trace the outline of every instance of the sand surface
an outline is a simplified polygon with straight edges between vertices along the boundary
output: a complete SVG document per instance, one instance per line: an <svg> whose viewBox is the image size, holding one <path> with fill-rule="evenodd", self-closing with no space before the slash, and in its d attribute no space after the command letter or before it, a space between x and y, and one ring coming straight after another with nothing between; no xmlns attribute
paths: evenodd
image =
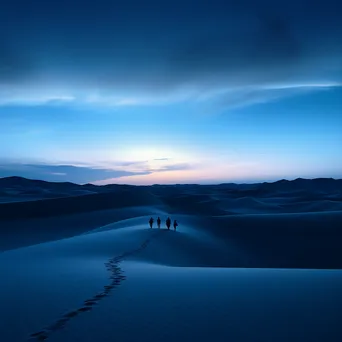
<svg viewBox="0 0 342 342"><path fill-rule="evenodd" d="M0 341L157 341L217 340L223 341L342 341L342 330L339 320L339 312L342 305L342 213L341 188L319 180L316 185L300 181L296 186L290 182L284 188L284 182L237 188L230 186L110 187L83 186L93 193L74 196L79 186L63 184L64 197L25 199L19 194L0 206ZM167 215L179 221L178 231L164 229L164 223ZM163 219L162 229L147 228L150 215ZM58 193L58 185L48 183L43 185ZM6 185L13 190L16 183ZM29 186L26 182L21 189Z"/></svg>

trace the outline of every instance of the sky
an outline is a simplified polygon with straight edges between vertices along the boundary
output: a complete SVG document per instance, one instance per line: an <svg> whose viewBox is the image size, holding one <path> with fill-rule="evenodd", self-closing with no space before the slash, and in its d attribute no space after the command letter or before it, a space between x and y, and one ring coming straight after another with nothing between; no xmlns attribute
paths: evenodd
<svg viewBox="0 0 342 342"><path fill-rule="evenodd" d="M208 184L229 182L246 183L284 179L327 177L342 178L342 3L337 0L306 0L272 1L268 0L152 1L129 0L121 1L98 0L87 1L3 0L0 13L0 177L16 176L53 181L69 181L77 183L160 184L189 183Z"/></svg>

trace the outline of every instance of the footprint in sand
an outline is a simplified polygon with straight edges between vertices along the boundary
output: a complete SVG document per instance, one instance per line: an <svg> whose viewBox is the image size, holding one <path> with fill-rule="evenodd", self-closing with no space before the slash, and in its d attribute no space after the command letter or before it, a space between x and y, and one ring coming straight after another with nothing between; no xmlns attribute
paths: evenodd
<svg viewBox="0 0 342 342"><path fill-rule="evenodd" d="M63 317L70 318L74 317L78 314L76 310L71 312L70 312L64 315Z"/></svg>
<svg viewBox="0 0 342 342"><path fill-rule="evenodd" d="M96 300L92 299L93 300L88 300L84 301L84 304L88 306L96 305L97 304Z"/></svg>

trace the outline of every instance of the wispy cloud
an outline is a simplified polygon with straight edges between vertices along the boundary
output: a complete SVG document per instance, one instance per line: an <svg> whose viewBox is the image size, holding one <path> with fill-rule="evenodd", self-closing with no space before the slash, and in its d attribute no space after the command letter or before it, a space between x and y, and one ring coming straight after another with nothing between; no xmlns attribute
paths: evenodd
<svg viewBox="0 0 342 342"><path fill-rule="evenodd" d="M147 161L135 161L130 162L121 162L114 163L112 167L105 168L93 166L82 166L41 163L34 164L30 163L25 164L21 163L6 162L0 164L0 177L18 176L35 179L39 179L49 181L82 183L89 183L99 181L104 181L110 179L118 179L122 177L139 176L168 171L175 171L188 170L192 167L188 164L182 163L177 163L173 164L156 166L152 167Z"/></svg>
<svg viewBox="0 0 342 342"><path fill-rule="evenodd" d="M267 90L271 90L292 89L322 89L327 88L342 87L342 82L321 82L319 83L307 83L281 84L273 84L260 86L260 89Z"/></svg>
<svg viewBox="0 0 342 342"><path fill-rule="evenodd" d="M271 84L267 85L221 89L203 94L197 98L197 102L202 104L202 111L212 111L213 107L217 111L245 107L257 104L267 103L290 97L296 96L308 93L331 89L331 88L342 87L342 83L334 82L329 83L287 84Z"/></svg>
<svg viewBox="0 0 342 342"><path fill-rule="evenodd" d="M175 164L172 164L154 168L148 168L147 170L151 172L157 172L174 171L189 170L193 167L189 164L185 163L179 163Z"/></svg>
<svg viewBox="0 0 342 342"><path fill-rule="evenodd" d="M61 91L53 89L47 89L41 86L34 84L23 85L15 86L3 85L2 86L0 82L0 106L18 105L25 106L35 106L72 103L76 101L76 97L71 92Z"/></svg>
<svg viewBox="0 0 342 342"><path fill-rule="evenodd" d="M9 106L13 105L22 106L33 106L60 105L77 107L80 106L94 106L98 108L138 107L145 106L160 106L185 102L201 109L203 105L211 108L224 107L228 109L248 106L260 103L265 103L286 97L298 95L309 92L320 91L338 87L342 87L342 83L338 82L317 82L315 83L268 83L257 85L234 86L213 88L204 88L198 87L184 93L180 96L178 93L171 93L166 96L161 96L157 94L148 98L138 97L134 98L114 96L95 96L91 95L92 89L83 90L91 94L86 95L74 94L71 90L69 94L63 94L52 91L39 93L38 89L34 94L26 93L25 89L14 90L14 93L8 94L0 92L0 106Z"/></svg>

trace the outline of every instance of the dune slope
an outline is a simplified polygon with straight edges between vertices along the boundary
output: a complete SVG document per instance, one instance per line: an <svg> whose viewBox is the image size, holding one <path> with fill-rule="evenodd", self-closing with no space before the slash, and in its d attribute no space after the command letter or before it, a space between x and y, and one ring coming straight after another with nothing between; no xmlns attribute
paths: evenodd
<svg viewBox="0 0 342 342"><path fill-rule="evenodd" d="M195 339L204 340L219 332L218 340L261 341L317 341L326 338L330 341L337 341L342 334L338 319L338 309L342 303L342 270L308 270L231 268L221 262L220 255L227 247L219 238L208 231L205 225L198 229L195 220L185 217L181 232L146 228L146 219L142 218L119 222L88 234L5 252L0 255L0 268L8 277L1 279L1 335L4 340L19 341L23 340L76 341L113 340L134 341L138 340L147 341L161 339L167 341ZM233 258L242 262L248 260L247 252L237 246L232 246L228 259ZM15 332L11 327L14 317L18 324Z"/></svg>

